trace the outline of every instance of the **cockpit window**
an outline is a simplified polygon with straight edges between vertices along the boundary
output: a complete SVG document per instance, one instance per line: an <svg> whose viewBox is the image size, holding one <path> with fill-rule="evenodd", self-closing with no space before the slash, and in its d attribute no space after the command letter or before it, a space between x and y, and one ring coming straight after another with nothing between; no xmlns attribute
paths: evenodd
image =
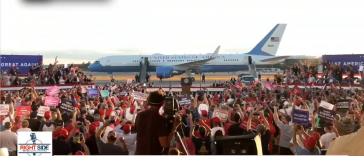
<svg viewBox="0 0 364 156"><path fill-rule="evenodd" d="M93 63L98 64L100 63L100 61L96 61Z"/></svg>

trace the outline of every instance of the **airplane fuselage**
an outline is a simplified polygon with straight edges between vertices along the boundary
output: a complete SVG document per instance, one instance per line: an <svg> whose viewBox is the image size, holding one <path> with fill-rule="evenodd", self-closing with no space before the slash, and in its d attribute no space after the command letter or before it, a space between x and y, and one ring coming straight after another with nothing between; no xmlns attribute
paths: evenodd
<svg viewBox="0 0 364 156"><path fill-rule="evenodd" d="M210 55L123 55L125 56L120 55L118 56L110 56L101 58L97 60L89 66L89 70L93 72L139 72L141 59L148 56L149 64L147 71L150 72L155 72L157 67L164 67L166 66L173 67L176 71L180 69L175 65L185 64L183 63L193 62L206 59L212 56ZM215 59L208 62L203 65L204 66L193 68L196 70L203 72L218 72L237 71L248 70L248 56L252 56L253 61L256 65L275 64L280 62L283 60L279 60L271 62L261 62L258 60L263 60L273 58L277 56L248 55L244 54L220 54Z"/></svg>

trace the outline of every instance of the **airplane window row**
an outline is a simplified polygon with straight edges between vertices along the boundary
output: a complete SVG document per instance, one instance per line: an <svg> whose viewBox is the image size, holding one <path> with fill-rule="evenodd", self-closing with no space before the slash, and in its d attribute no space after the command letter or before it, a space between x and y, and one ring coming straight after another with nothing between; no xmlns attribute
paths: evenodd
<svg viewBox="0 0 364 156"><path fill-rule="evenodd" d="M224 59L225 62L229 61L227 62L239 61L239 59Z"/></svg>

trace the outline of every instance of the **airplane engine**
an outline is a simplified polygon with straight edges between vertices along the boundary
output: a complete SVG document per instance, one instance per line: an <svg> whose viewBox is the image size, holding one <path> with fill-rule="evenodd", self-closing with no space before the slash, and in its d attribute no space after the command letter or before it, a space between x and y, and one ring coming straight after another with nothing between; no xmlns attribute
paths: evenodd
<svg viewBox="0 0 364 156"><path fill-rule="evenodd" d="M173 68L171 67L157 67L156 70L156 76L159 78L169 78L173 76Z"/></svg>

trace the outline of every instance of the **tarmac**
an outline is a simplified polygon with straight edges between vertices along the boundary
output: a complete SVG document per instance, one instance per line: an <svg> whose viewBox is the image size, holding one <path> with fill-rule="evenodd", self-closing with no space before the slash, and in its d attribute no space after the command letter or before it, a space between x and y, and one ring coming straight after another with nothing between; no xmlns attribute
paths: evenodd
<svg viewBox="0 0 364 156"><path fill-rule="evenodd" d="M237 76L241 73L229 73L225 72L227 73L206 73L205 76L205 80L208 81L223 81L230 80L233 75L237 78ZM113 73L115 81L126 81L130 79L134 80L137 73ZM98 81L107 81L111 80L112 75L107 73L88 72L87 75L92 75L97 78L95 79ZM178 75L171 78L165 79L162 80L164 81L180 81L180 79L186 77L186 74L181 74L183 75ZM268 79L273 79L273 75L276 73L261 73L261 80L265 79L270 78ZM157 74L153 73L148 73L151 75L150 79L152 82L155 81L159 81L160 79L155 76ZM200 75L192 74L192 77L194 77L196 81L201 81L201 77Z"/></svg>
<svg viewBox="0 0 364 156"><path fill-rule="evenodd" d="M236 78L239 74L237 73L206 73L205 76L205 83L201 82L201 78L200 75L192 75L195 79L195 81L192 86L197 87L211 87L214 82L225 81L230 81L230 80L233 74ZM155 73L148 73L151 75L150 82L153 82L156 87L170 87L168 86L176 87L180 87L180 79L186 76L185 74L172 77L173 78L163 79L161 83L159 78L155 77ZM88 75L92 75L96 77L96 82L95 80L96 85L104 85L108 83L111 83L111 74L103 73L85 73ZM125 82L129 79L135 80L135 74L137 73L114 73L114 79L120 83L127 83ZM262 81L268 79L266 78L273 79L273 77L274 73L261 73L262 77Z"/></svg>

